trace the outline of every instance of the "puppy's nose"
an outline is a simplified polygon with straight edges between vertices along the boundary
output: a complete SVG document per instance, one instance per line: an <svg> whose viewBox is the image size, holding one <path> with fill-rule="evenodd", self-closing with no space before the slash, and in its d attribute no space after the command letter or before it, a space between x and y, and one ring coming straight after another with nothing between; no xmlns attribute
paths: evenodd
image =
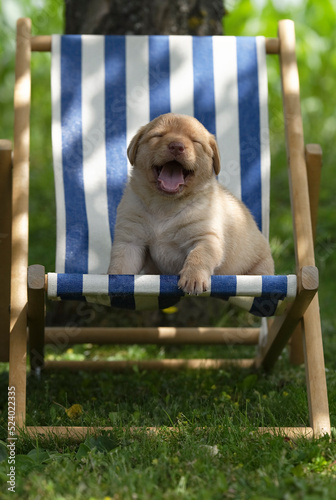
<svg viewBox="0 0 336 500"><path fill-rule="evenodd" d="M168 146L169 151L175 156L184 153L185 149L185 147L183 143L179 142L171 142Z"/></svg>

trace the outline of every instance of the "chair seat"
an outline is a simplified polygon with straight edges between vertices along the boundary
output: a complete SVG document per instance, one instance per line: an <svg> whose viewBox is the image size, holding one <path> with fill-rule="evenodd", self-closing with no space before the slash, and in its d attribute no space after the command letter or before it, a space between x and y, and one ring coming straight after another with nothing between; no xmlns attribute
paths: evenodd
<svg viewBox="0 0 336 500"><path fill-rule="evenodd" d="M109 306L140 310L151 309L162 309L174 305L182 298L186 296L178 287L179 276L173 275L112 275L48 273L48 298L53 299L78 300L96 303ZM297 290L297 279L295 275L263 276L233 276L213 275L211 279L210 289L199 297L213 297L222 299L239 306L257 316L266 317L282 313L289 303L294 300Z"/></svg>

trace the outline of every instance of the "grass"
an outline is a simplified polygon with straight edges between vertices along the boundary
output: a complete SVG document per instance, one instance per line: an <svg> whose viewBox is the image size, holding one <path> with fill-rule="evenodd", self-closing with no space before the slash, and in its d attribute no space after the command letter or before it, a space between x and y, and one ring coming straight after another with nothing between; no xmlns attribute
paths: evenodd
<svg viewBox="0 0 336 500"><path fill-rule="evenodd" d="M159 499L196 498L246 498L250 499L283 498L331 498L333 484L332 477L334 455L326 443L320 442L308 447L306 442L296 444L267 436L251 436L250 432L232 433L226 428L204 434L182 428L177 434L164 433L159 437L149 437L143 434L107 435L102 438L88 439L75 451L66 446L61 453L41 448L21 457L21 466L28 478L21 487L20 498L28 498L63 499L102 498L125 499L150 498ZM251 444L257 448L257 452L251 456ZM88 491L88 477L93 478Z"/></svg>
<svg viewBox="0 0 336 500"><path fill-rule="evenodd" d="M327 437L311 441L304 439L293 440L282 436L260 435L255 430L257 426L286 426L309 425L304 370L290 366L285 352L273 373L267 376L262 373L235 369L215 371L192 371L159 373L134 371L126 374L76 372L45 373L40 381L30 376L28 386L28 425L90 425L113 426L115 431L88 438L80 443L71 443L56 437L34 439L24 435L16 444L16 493L5 493L8 469L6 446L6 403L7 373L1 373L0 456L0 482L3 486L0 498L40 499L159 499L202 498L277 499L335 499L336 465L336 445ZM46 357L74 359L109 357L114 358L172 357L199 356L206 354L210 356L235 355L236 348L180 348L118 346L101 349L90 344L66 349L62 354L50 349ZM327 373L331 402L335 400L336 374L331 370ZM160 434L149 434L144 431L131 432L131 427L161 426Z"/></svg>

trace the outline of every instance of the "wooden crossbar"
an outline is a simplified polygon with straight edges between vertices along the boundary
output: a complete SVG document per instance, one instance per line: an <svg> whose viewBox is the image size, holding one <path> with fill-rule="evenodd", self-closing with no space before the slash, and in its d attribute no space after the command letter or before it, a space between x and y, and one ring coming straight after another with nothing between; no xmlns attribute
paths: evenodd
<svg viewBox="0 0 336 500"><path fill-rule="evenodd" d="M49 369L54 371L59 370L66 370L78 372L79 370L90 371L110 371L119 372L132 371L135 367L141 370L162 370L175 371L183 369L195 370L204 369L222 369L235 366L240 368L244 368L248 369L254 367L254 359L166 359L162 360L155 360L135 361L131 360L123 361L46 361L43 369L47 370Z"/></svg>
<svg viewBox="0 0 336 500"><path fill-rule="evenodd" d="M112 427L75 427L59 426L55 427L51 426L28 426L23 429L23 433L28 435L33 438L37 436L41 437L52 438L56 437L69 439L74 442L83 440L89 435L98 435L103 432L113 432L120 431L120 428ZM290 439L309 438L313 438L313 429L310 427L260 427L255 429L255 431L264 434L279 435ZM132 427L128 428L122 428L122 432L129 432L133 434L146 432L149 435L156 435L166 433L168 432L174 434L182 432L185 428L175 427ZM210 430L206 429L196 428L195 430Z"/></svg>
<svg viewBox="0 0 336 500"><path fill-rule="evenodd" d="M101 344L142 344L177 345L181 344L198 345L204 344L211 345L258 345L260 328L249 328L183 327L178 328L172 327L163 327L135 328L121 327L117 328L105 327L45 327L44 344L54 344L63 347L68 345L88 343Z"/></svg>
<svg viewBox="0 0 336 500"><path fill-rule="evenodd" d="M31 50L38 52L51 52L51 36L44 36L38 35L40 36L35 36L31 37ZM280 49L279 38L266 38L266 54L279 54Z"/></svg>

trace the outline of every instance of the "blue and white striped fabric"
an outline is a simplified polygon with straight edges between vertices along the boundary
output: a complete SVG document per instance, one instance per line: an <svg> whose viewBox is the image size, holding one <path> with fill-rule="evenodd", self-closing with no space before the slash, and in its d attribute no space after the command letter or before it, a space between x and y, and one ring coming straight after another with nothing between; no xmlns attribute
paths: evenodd
<svg viewBox="0 0 336 500"><path fill-rule="evenodd" d="M52 43L53 149L56 184L57 216L57 248L56 271L70 273L105 273L108 267L117 207L130 169L126 154L127 145L139 127L162 113L171 112L193 115L203 123L208 130L216 135L220 150L222 170L218 180L247 204L264 234L268 236L269 202L269 154L265 46L263 38L164 36L53 36Z"/></svg>
<svg viewBox="0 0 336 500"><path fill-rule="evenodd" d="M134 298L141 286L147 287L145 277L125 277L92 276L107 272L109 262L117 208L131 168L126 153L129 142L139 128L160 114L171 112L195 116L217 139L221 157L219 181L243 201L251 211L259 227L268 238L269 226L269 180L270 162L268 126L266 54L264 38L165 36L131 36L70 35L52 37L52 94L53 116L52 132L57 214L56 272L59 276L50 275L49 281L53 283L51 296L69 298L69 293L55 291L65 283L76 297L92 297L95 290L102 302L116 304L120 300L109 295L102 299L98 283L110 283L104 290L109 294L113 282L118 295L122 288L130 294L129 303L136 307L140 306L144 295ZM165 282L176 285L176 277L155 277L159 308L163 303ZM214 277L215 282L227 286L227 280ZM92 292L85 289L85 282L94 283ZM175 296L181 296L176 287ZM222 294L228 296L224 288Z"/></svg>
<svg viewBox="0 0 336 500"><path fill-rule="evenodd" d="M98 275L66 274L48 273L48 297L55 299L73 299L97 303L105 305L141 310L148 309L163 309L176 303L186 295L177 287L178 277L165 275L160 276L152 275ZM256 316L266 317L281 313L288 304L296 295L297 280L295 274L286 276L212 276L210 289L198 297L216 297L238 305Z"/></svg>

